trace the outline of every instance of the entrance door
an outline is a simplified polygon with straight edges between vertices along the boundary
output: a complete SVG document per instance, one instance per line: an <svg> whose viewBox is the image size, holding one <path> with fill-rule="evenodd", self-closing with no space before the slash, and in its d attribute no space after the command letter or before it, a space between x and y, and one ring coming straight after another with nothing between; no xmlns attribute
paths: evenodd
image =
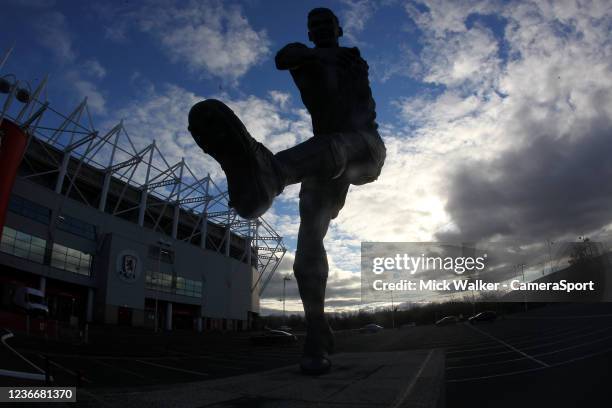
<svg viewBox="0 0 612 408"><path fill-rule="evenodd" d="M119 307L118 310L118 325L123 326L131 326L132 320L132 312L131 308L125 307Z"/></svg>

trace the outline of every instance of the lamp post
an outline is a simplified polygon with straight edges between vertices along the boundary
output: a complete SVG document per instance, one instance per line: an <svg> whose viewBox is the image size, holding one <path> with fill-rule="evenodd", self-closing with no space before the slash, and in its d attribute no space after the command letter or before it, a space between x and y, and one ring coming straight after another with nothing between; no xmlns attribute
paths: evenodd
<svg viewBox="0 0 612 408"><path fill-rule="evenodd" d="M286 282L292 279L291 278L289 275L284 275L283 278L283 320L286 324L286 318L285 301L286 297L285 293L286 289Z"/></svg>
<svg viewBox="0 0 612 408"><path fill-rule="evenodd" d="M517 267L521 268L522 277L523 283L525 283L525 279L524 268L526 265L525 263L520 263L522 264L518 264ZM524 306L526 312L528 309L526 296L526 292L524 291L523 290L524 300Z"/></svg>
<svg viewBox="0 0 612 408"><path fill-rule="evenodd" d="M553 272L552 267L553 269L552 263L553 265L552 252L552 247L554 243L553 241L549 240L547 241L549 260L549 273L552 274Z"/></svg>
<svg viewBox="0 0 612 408"><path fill-rule="evenodd" d="M395 308L394 304L393 291L391 291L391 295L392 311L392 329L396 328L395 327Z"/></svg>
<svg viewBox="0 0 612 408"><path fill-rule="evenodd" d="M158 241L159 247L157 267L157 279L160 279L161 282L163 282L163 279L161 279L161 261L162 254L167 254L169 253L168 249L171 247L171 243L164 240L160 238ZM155 287L155 302L154 325L154 332L157 333L158 331L158 310L159 288L159 280ZM164 245L167 249L162 249Z"/></svg>

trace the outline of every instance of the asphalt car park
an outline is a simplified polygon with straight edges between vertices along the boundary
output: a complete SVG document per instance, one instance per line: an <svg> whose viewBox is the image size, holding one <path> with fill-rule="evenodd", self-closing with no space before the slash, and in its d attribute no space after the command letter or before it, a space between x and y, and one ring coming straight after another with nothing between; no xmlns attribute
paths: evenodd
<svg viewBox="0 0 612 408"><path fill-rule="evenodd" d="M386 351L410 349L444 349L446 357L446 407L539 407L543 406L570 407L582 406L589 407L608 406L601 402L609 400L609 385L612 381L612 315L612 304L601 303L597 304L556 304L514 315L500 316L494 321L471 324L466 322L442 326L429 325L396 330L387 329L380 333L346 337L341 344L344 351Z"/></svg>
<svg viewBox="0 0 612 408"><path fill-rule="evenodd" d="M109 342L107 347L89 347L49 344L39 340L13 338L12 347L22 356L36 366L43 369L50 366L55 386L66 385L77 385L88 388L103 387L133 387L196 381L218 378L275 368L292 364L299 358L301 349L299 344L287 344L255 345L250 344L248 335L235 334L203 336L197 336L192 334L155 336L150 333L142 333L128 337L130 344L122 347ZM13 385L23 384L23 380L2 378L2 384ZM25 371L23 362L15 359L20 365L20 371L36 372L35 368L29 367Z"/></svg>
<svg viewBox="0 0 612 408"><path fill-rule="evenodd" d="M338 352L388 351L418 349L444 349L446 357L446 403L448 407L585 406L602 406L600 402L607 399L612 376L609 369L612 365L612 304L577 305L560 304L513 315L502 316L494 321L472 325L466 322L443 326L432 325L382 330L376 333L338 332L337 341ZM298 363L304 336L297 332L298 343L254 345L249 341L251 333L206 334L178 333L154 335L148 331L125 334L109 333L96 341L96 334L90 346L54 345L17 338L8 341L20 354L39 367L49 364L56 385L78 385L86 389L105 388L125 389L206 380L268 370ZM3 359L3 364L22 364L17 359ZM1 381L6 385L26 384L22 380L7 383L4 376Z"/></svg>
<svg viewBox="0 0 612 408"><path fill-rule="evenodd" d="M447 407L476 406L489 406L493 400L496 407L541 406L571 407L576 406L601 406L602 401L607 400L607 385L611 378L609 368L612 363L612 308L607 304L587 305L558 305L506 318L487 325L462 325L460 329L475 332L479 337L471 341L457 342L446 346Z"/></svg>

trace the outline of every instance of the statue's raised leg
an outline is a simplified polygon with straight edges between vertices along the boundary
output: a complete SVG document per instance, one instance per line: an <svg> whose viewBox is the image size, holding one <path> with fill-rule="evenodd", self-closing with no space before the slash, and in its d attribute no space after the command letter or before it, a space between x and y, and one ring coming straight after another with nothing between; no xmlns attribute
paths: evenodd
<svg viewBox="0 0 612 408"><path fill-rule="evenodd" d="M324 180L338 177L343 174L347 161L346 153L333 137L314 137L296 146L275 155L250 135L244 125L231 109L221 102L213 99L209 99L194 105L189 114L189 129L197 144L220 164L227 178L230 207L234 208L242 218L257 218L267 211L277 195L281 193L286 185L300 182L306 177L316 177Z"/></svg>

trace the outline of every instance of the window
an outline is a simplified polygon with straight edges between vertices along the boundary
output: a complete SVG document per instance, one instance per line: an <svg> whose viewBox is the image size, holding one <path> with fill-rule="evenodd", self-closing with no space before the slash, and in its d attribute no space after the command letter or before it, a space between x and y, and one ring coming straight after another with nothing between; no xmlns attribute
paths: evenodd
<svg viewBox="0 0 612 408"><path fill-rule="evenodd" d="M193 297L201 297L202 293L202 283L199 281L192 280L180 277L177 277L176 288L176 294L181 295Z"/></svg>
<svg viewBox="0 0 612 408"><path fill-rule="evenodd" d="M46 245L46 240L13 229L5 226L3 230L0 246L0 251L22 258L43 264Z"/></svg>
<svg viewBox="0 0 612 408"><path fill-rule="evenodd" d="M164 273L147 271L145 278L145 284L147 289L159 291L167 293L173 293L172 284L172 275Z"/></svg>
<svg viewBox="0 0 612 408"><path fill-rule="evenodd" d="M69 232L82 237L92 240L96 240L96 227L93 225L86 222L70 216L63 214L58 217L57 228L64 231Z"/></svg>
<svg viewBox="0 0 612 408"><path fill-rule="evenodd" d="M184 278L177 276L173 284L173 276L170 274L158 272L147 271L145 278L145 284L147 289L168 293L198 298L202 296L202 282Z"/></svg>
<svg viewBox="0 0 612 408"><path fill-rule="evenodd" d="M92 257L91 255L72 248L66 247L54 242L51 259L51 266L60 269L69 271L80 275L91 276Z"/></svg>
<svg viewBox="0 0 612 408"><path fill-rule="evenodd" d="M9 202L9 211L28 218L47 224L50 222L51 210L48 208L26 199L15 195L12 195Z"/></svg>

